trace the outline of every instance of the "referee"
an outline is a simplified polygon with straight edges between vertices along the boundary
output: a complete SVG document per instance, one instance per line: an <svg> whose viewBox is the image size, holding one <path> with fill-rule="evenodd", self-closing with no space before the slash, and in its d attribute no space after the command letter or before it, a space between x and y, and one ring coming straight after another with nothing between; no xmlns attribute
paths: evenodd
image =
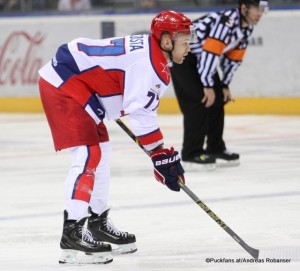
<svg viewBox="0 0 300 271"><path fill-rule="evenodd" d="M191 49L183 64L179 65L175 63L171 69L171 73L176 96L181 110L183 114L184 126L184 131L182 151L182 160L186 162L190 162L194 164L215 165L216 159L220 159L232 165L239 165L239 154L228 151L223 139L224 121L224 107L228 102L233 101L229 86L234 73L241 64L251 36L254 26L257 25L261 18L268 8L268 1L252 0L238 0L238 7L217 12L209 13L193 22L196 31L198 42L190 45ZM220 73L216 70L219 68Z"/></svg>

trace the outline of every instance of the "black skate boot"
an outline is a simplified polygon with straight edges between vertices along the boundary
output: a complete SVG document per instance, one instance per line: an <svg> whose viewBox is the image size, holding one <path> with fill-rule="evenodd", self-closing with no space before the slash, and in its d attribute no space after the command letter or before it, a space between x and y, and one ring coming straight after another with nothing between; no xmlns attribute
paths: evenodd
<svg viewBox="0 0 300 271"><path fill-rule="evenodd" d="M91 216L89 218L89 228L95 238L99 241L103 242L107 242L111 244L117 245L118 247L117 249L113 249L113 254L120 254L133 253L137 251L136 245L135 244L136 240L135 235L127 232L123 232L115 228L109 221L108 217L109 209L105 211L100 215L96 214L92 212L91 207L90 209Z"/></svg>
<svg viewBox="0 0 300 271"><path fill-rule="evenodd" d="M73 220L67 221L68 214L65 210L64 215L64 221L63 232L60 244L61 249L63 250L59 263L64 264L86 264L90 263L95 264L101 263L104 264L109 263L113 261L112 254L111 255L112 250L111 245L103 243L94 239L94 237L87 227L87 217L82 219L77 222ZM77 257L78 252L83 252L84 258Z"/></svg>
<svg viewBox="0 0 300 271"><path fill-rule="evenodd" d="M221 162L220 164L218 163L218 165L231 166L238 166L240 163L239 159L240 155L236 153L233 153L227 150L222 151L224 152L216 153L209 153L209 155L217 160L219 161L217 162Z"/></svg>
<svg viewBox="0 0 300 271"><path fill-rule="evenodd" d="M199 154L188 158L182 158L182 160L186 169L198 169L199 167L204 168L208 170L214 170L216 167L216 160L215 158L210 156L211 155L203 154Z"/></svg>

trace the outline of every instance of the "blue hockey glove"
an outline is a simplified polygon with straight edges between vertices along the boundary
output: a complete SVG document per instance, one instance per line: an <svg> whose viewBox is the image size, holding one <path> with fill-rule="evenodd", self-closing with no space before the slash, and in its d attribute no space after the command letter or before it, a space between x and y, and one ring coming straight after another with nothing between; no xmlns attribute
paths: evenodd
<svg viewBox="0 0 300 271"><path fill-rule="evenodd" d="M180 162L180 158L178 153L173 147L169 149L160 149L152 152L150 155L154 165L154 175L157 181L161 182L161 183L166 185L170 190L176 191L180 191L180 187L178 184L178 177L181 177L181 180L184 184L184 170Z"/></svg>

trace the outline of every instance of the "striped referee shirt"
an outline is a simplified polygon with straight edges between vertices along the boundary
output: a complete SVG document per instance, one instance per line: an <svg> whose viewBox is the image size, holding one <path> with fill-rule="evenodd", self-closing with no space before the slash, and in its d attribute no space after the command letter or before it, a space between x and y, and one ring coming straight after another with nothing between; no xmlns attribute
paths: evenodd
<svg viewBox="0 0 300 271"><path fill-rule="evenodd" d="M218 64L222 72L222 82L224 87L228 87L232 79L234 73L240 65L249 42L250 37L253 31L253 26L249 26L245 28L241 28L241 21L240 12L238 8L210 13L194 21L198 42L190 45L192 53L196 55L198 61L197 66L201 81L205 87L214 87L214 82L213 77L217 70Z"/></svg>

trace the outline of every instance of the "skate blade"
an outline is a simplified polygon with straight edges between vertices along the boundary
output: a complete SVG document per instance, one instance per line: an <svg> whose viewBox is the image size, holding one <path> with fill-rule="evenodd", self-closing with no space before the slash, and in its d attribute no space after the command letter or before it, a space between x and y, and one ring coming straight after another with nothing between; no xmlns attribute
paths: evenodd
<svg viewBox="0 0 300 271"><path fill-rule="evenodd" d="M112 254L114 255L129 254L133 253L137 251L137 248L135 243L129 243L131 244L119 245L118 246L118 247L112 250Z"/></svg>
<svg viewBox="0 0 300 271"><path fill-rule="evenodd" d="M86 264L107 264L112 262L113 260L112 253L110 252L89 253L73 250L63 250L62 254L59 260L60 265L61 264L73 264L77 265Z"/></svg>
<svg viewBox="0 0 300 271"><path fill-rule="evenodd" d="M182 162L183 167L185 170L186 171L192 172L205 171L212 171L216 170L216 164L214 163L207 164L203 164L191 162Z"/></svg>
<svg viewBox="0 0 300 271"><path fill-rule="evenodd" d="M235 167L240 165L240 161L239 160L235 160L229 161L222 159L217 159L216 167L221 168L231 167Z"/></svg>

